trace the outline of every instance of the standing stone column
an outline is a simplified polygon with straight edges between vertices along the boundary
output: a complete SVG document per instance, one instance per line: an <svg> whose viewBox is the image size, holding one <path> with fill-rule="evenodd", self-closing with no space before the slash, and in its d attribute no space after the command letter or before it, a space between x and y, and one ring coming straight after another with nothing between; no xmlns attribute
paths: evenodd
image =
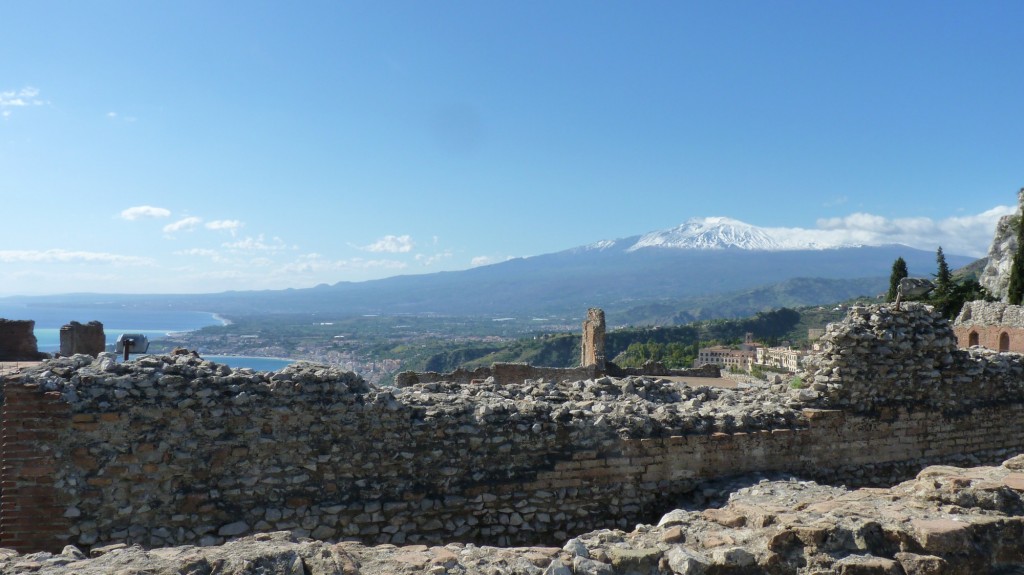
<svg viewBox="0 0 1024 575"><path fill-rule="evenodd" d="M597 308L589 308L587 316L587 320L583 322L582 347L582 354L581 363L582 367L595 366L598 371L603 371L605 367L605 336L606 328L604 310Z"/></svg>
<svg viewBox="0 0 1024 575"><path fill-rule="evenodd" d="M105 335L102 322L92 321L84 325L75 320L61 327L60 332L60 355L69 356L76 354L87 354L95 357L105 351Z"/></svg>

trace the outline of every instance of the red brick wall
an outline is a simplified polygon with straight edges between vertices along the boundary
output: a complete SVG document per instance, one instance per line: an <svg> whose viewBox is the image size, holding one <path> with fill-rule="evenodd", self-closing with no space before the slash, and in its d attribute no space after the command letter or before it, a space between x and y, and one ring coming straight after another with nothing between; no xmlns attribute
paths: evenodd
<svg viewBox="0 0 1024 575"><path fill-rule="evenodd" d="M1024 329L1000 326L959 325L953 328L958 341L958 347L965 349L973 345L977 345L999 351L1009 351L1019 353L1024 353ZM1003 342L1009 345L1004 347L999 344L1004 336Z"/></svg>
<svg viewBox="0 0 1024 575"><path fill-rule="evenodd" d="M54 484L57 456L54 450L61 429L66 429L70 422L68 405L62 401L59 392L44 393L35 385L5 385L5 401L1 412L0 445L0 483L2 490L0 497L0 546L24 552L44 550L58 552L69 542L71 522L65 515L68 510Z"/></svg>

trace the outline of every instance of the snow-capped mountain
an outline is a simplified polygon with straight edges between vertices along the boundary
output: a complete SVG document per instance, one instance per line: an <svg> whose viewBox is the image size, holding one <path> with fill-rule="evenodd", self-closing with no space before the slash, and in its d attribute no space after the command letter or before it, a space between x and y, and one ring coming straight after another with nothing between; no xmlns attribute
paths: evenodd
<svg viewBox="0 0 1024 575"><path fill-rule="evenodd" d="M679 226L666 230L650 232L641 236L625 251L634 251L646 248L703 249L722 249L731 248L749 250L777 251L788 250L813 250L855 247L861 245L843 241L828 230L810 230L794 228L764 228L751 225L741 221L725 217L692 218Z"/></svg>
<svg viewBox="0 0 1024 575"><path fill-rule="evenodd" d="M363 282L347 282L307 289L162 297L146 305L157 306L173 300L190 309L207 309L230 313L317 313L322 312L362 314L433 313L456 315L498 314L502 317L551 314L570 317L589 307L601 307L612 313L652 306L691 306L686 312L709 317L718 312L697 309L707 297L753 290L797 279L796 287L774 305L819 305L858 295L875 295L888 288L887 280L896 257L904 259L912 276L927 277L936 270L936 252L893 243L878 245L869 237L855 237L864 243L850 244L850 236L837 231L788 228L759 228L731 218L692 219L675 228L482 266L461 271L401 276ZM756 295L742 296L745 307L732 307L754 313L766 305ZM946 253L947 263L954 269L972 262L973 258ZM872 286L856 292L839 290L842 280L856 280L851 286ZM819 286L830 284L828 292Z"/></svg>

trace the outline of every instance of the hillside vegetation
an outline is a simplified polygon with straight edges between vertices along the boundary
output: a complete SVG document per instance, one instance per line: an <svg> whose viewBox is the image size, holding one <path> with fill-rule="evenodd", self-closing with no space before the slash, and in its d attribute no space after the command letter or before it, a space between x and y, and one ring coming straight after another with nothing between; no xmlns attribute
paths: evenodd
<svg viewBox="0 0 1024 575"><path fill-rule="evenodd" d="M844 306L795 309L785 308L758 313L748 318L709 320L674 326L621 328L609 331L606 337L606 356L621 367L638 366L648 360L662 361L670 368L690 367L700 346L740 344L747 333L752 333L755 339L767 345L780 345L786 342L798 346L807 345L808 328L822 328L829 322L839 320L845 313ZM489 365L496 362L524 362L539 366L556 367L570 367L578 365L580 360L580 337L577 332L518 339L501 345L465 346L435 354L422 363L424 371L450 372L459 367L472 368Z"/></svg>

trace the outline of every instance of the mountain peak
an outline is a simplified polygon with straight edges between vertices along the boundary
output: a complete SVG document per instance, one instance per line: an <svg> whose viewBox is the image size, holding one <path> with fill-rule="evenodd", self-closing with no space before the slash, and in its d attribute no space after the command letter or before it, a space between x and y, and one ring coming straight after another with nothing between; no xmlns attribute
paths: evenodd
<svg viewBox="0 0 1024 575"><path fill-rule="evenodd" d="M753 250L780 250L786 248L765 230L735 219L720 217L693 218L674 228L666 230L651 232L643 235L628 251L633 251L644 248L653 247L683 249L716 249L735 248Z"/></svg>
<svg viewBox="0 0 1024 575"><path fill-rule="evenodd" d="M674 228L643 234L627 251L634 251L645 248L700 249L737 249L770 251L793 250L813 250L846 247L854 247L849 244L828 241L826 234L805 230L778 228L761 228L729 217L715 216L716 217L693 218Z"/></svg>

